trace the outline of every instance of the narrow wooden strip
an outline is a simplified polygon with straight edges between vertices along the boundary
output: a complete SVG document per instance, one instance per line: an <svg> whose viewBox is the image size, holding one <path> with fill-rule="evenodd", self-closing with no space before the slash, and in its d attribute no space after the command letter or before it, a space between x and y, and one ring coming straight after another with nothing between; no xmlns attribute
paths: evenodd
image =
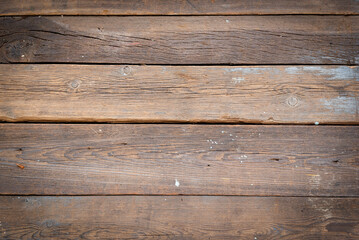
<svg viewBox="0 0 359 240"><path fill-rule="evenodd" d="M185 1L181 0L173 0L169 1L163 0L146 0L139 1L117 0L104 0L100 1L84 0L69 0L65 1L43 0L2 0L0 3L0 15L155 15L190 15L227 14L231 15L242 14L336 14L359 14L359 5L357 1L353 0L321 0L317 1L307 0L296 1L280 0L240 0L189 0Z"/></svg>
<svg viewBox="0 0 359 240"><path fill-rule="evenodd" d="M1 231L0 236L3 239L137 239L302 239L357 239L359 226L359 198L284 198L262 197L212 197L172 196L137 196L105 197L4 197L0 198Z"/></svg>
<svg viewBox="0 0 359 240"><path fill-rule="evenodd" d="M282 123L359 123L359 67L293 66L227 67L122 66L73 65L0 65L0 121L70 121L139 122L217 122Z"/></svg>
<svg viewBox="0 0 359 240"><path fill-rule="evenodd" d="M4 17L0 19L0 37L1 43L0 62L44 62L113 63L156 64L357 64L359 60L359 23L359 16L227 16L219 17L215 16L179 17L40 17L14 18Z"/></svg>
<svg viewBox="0 0 359 240"><path fill-rule="evenodd" d="M358 142L359 136L359 127L355 126L340 127L336 126L259 126L209 125L139 124L0 124L0 194L72 194L191 194L214 195L270 195L293 196L359 196Z"/></svg>

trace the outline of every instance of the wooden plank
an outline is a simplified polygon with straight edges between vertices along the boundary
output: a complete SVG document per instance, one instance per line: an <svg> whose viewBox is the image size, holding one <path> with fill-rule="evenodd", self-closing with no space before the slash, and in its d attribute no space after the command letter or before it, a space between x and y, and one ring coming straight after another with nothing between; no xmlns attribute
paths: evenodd
<svg viewBox="0 0 359 240"><path fill-rule="evenodd" d="M146 66L74 65L5 65L0 65L0 121L43 121L88 122L190 122L271 123L339 123L343 124L359 123L359 67L335 66L286 66L224 67Z"/></svg>
<svg viewBox="0 0 359 240"><path fill-rule="evenodd" d="M249 14L351 14L359 14L359 5L357 1L353 0L321 0L317 1L307 0L296 1L280 0L240 0L189 0L185 1L181 0L173 0L169 1L163 0L130 1L126 0L104 0L100 1L84 0L69 0L65 1L43 0L2 0L0 3L0 15L210 15L219 15L224 14L228 15Z"/></svg>
<svg viewBox="0 0 359 240"><path fill-rule="evenodd" d="M44 194L48 195L107 194L159 194L246 195L315 196L359 196L358 142L359 126L292 126L230 125L116 124L0 124L0 194Z"/></svg>
<svg viewBox="0 0 359 240"><path fill-rule="evenodd" d="M64 197L33 197L1 196L0 201L1 230L0 235L2 239L135 239L300 239L357 239L359 226L359 198L287 198L265 197L228 197L198 196L110 196Z"/></svg>
<svg viewBox="0 0 359 240"><path fill-rule="evenodd" d="M168 17L40 17L14 18L4 17L0 19L2 48L0 52L0 62L54 62L101 63L152 64L357 64L359 60L359 16L297 16L226 16Z"/></svg>

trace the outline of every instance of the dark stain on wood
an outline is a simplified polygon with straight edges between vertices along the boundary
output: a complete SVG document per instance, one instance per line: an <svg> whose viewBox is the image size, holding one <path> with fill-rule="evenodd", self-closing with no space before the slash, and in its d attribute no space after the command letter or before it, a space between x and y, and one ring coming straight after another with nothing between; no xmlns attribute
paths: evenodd
<svg viewBox="0 0 359 240"><path fill-rule="evenodd" d="M335 223L330 223L327 225L326 226L326 230L327 228L328 232L340 232L349 233L353 231L355 227L359 224L358 222L353 223L347 222L341 222L337 223L333 222Z"/></svg>
<svg viewBox="0 0 359 240"><path fill-rule="evenodd" d="M340 16L297 16L236 16L186 17L68 17L65 18L57 17L0 18L0 25L3 26L0 35L5 42L2 47L5 51L0 51L0 62L22 62L37 63L44 62L61 63L65 62L88 63L120 63L143 64L340 64L355 63L359 49L358 45L353 43L353 39L359 38L358 16L348 16L344 18ZM183 29L181 25L188 25L188 29ZM103 31L98 31L99 23ZM202 42L211 42L204 46ZM345 26L350 26L350 32Z"/></svg>

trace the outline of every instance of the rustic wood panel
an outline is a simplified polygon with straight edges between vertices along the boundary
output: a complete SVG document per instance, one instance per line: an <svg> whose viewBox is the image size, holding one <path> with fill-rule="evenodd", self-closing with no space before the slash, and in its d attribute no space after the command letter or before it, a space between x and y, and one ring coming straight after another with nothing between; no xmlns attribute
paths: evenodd
<svg viewBox="0 0 359 240"><path fill-rule="evenodd" d="M63 121L148 122L219 122L282 123L359 123L359 67L336 66L287 66L235 67L136 66L72 65L12 65L2 64L0 68L0 120L7 121Z"/></svg>
<svg viewBox="0 0 359 240"><path fill-rule="evenodd" d="M159 196L61 197L4 197L0 198L1 238L8 239L120 239L249 239L357 239L359 235L359 198L293 198L259 197Z"/></svg>
<svg viewBox="0 0 359 240"><path fill-rule="evenodd" d="M232 125L120 124L11 124L0 124L0 194L72 194L193 194L216 195L270 195L293 196L359 196L358 142L359 136L359 126L268 126L252 125L240 126Z"/></svg>
<svg viewBox="0 0 359 240"><path fill-rule="evenodd" d="M307 0L296 1L280 0L240 0L189 0L185 1L181 0L173 0L169 1L163 0L140 0L136 1L120 0L104 0L100 1L84 0L25 0L2 0L0 3L0 15L99 15L190 15L227 14L231 15L242 14L337 14L359 14L359 5L357 1L353 0L321 0L317 1Z"/></svg>
<svg viewBox="0 0 359 240"><path fill-rule="evenodd" d="M357 64L359 57L359 16L298 16L222 16L172 17L41 17L13 18L5 17L0 19L0 31L1 41L0 62L42 62L113 63L156 64Z"/></svg>

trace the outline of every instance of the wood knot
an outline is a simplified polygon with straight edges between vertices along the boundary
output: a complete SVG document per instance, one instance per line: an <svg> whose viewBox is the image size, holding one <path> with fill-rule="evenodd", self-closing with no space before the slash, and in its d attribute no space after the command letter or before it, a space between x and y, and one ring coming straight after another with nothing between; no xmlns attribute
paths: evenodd
<svg viewBox="0 0 359 240"><path fill-rule="evenodd" d="M131 72L131 68L128 66L126 66L122 68L121 71L122 75L124 75L125 76L130 74Z"/></svg>
<svg viewBox="0 0 359 240"><path fill-rule="evenodd" d="M18 40L10 42L5 46L5 53L6 57L9 62L29 62L31 59L32 55L31 51L33 44L30 40Z"/></svg>
<svg viewBox="0 0 359 240"><path fill-rule="evenodd" d="M79 88L80 84L80 81L76 80L75 80L70 83L70 87L73 89L75 89Z"/></svg>
<svg viewBox="0 0 359 240"><path fill-rule="evenodd" d="M288 101L286 101L289 106L293 107L297 106L299 102L298 98L295 97L295 96L291 96L286 100Z"/></svg>

